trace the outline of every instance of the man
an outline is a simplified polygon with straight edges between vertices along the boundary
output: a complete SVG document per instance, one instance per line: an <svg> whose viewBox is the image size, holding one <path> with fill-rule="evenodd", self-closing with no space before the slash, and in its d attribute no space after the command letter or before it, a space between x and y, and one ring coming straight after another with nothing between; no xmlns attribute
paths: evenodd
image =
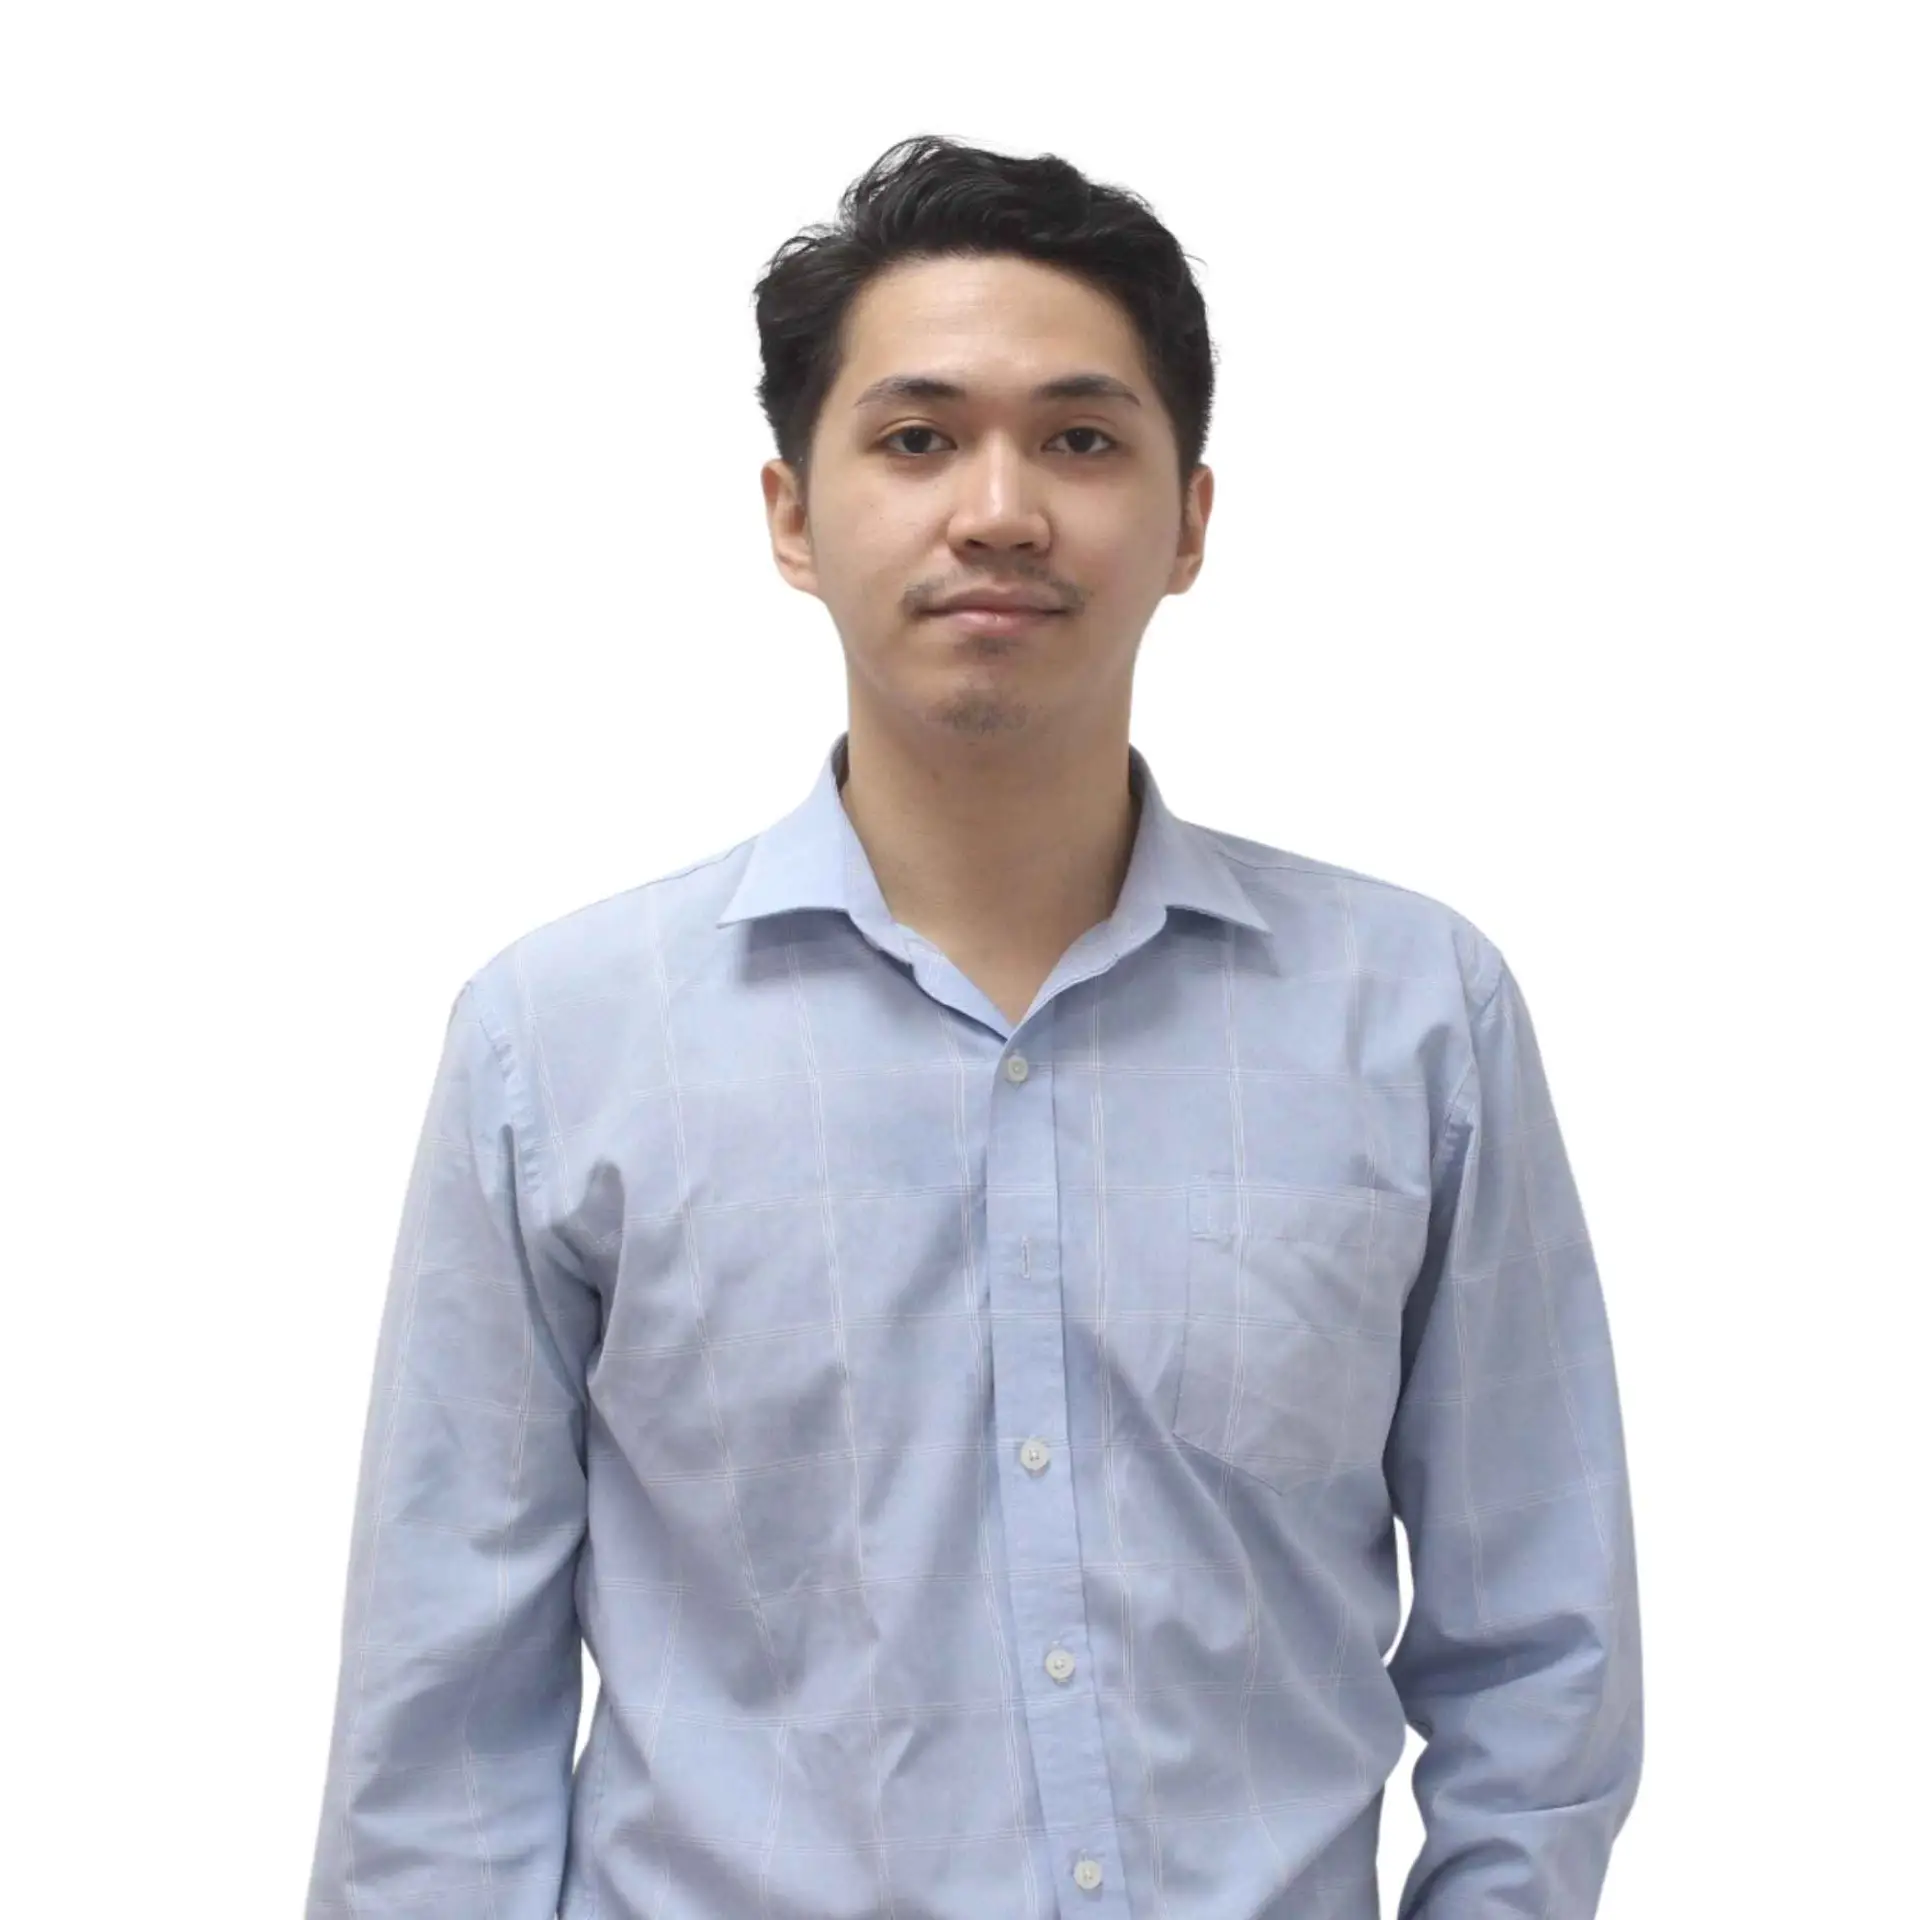
<svg viewBox="0 0 1920 1920"><path fill-rule="evenodd" d="M467 980L454 1004L401 1226L361 1464L333 1741L307 1913L377 1920L819 1920L895 1916L1350 1920L1378 1915L1377 1823L1409 1721L1428 1741L1412 1777L1428 1835L1400 1902L1402 1920L1590 1916L1641 1771L1640 1635L1627 1472L1602 1292L1524 999L1499 950L1458 912L1390 883L1177 819L1128 736L1133 662L1154 606L1198 576L1210 506L1211 344L1182 253L1143 204L1065 167L923 140L891 149L846 200L842 226L777 257L759 291L765 403L782 454L763 474L775 563L828 608L846 653L849 718L803 804L751 841L528 932ZM576 1773L583 1637L601 1690ZM1405 1524L1415 1585L1401 1643L1394 1539Z"/></svg>

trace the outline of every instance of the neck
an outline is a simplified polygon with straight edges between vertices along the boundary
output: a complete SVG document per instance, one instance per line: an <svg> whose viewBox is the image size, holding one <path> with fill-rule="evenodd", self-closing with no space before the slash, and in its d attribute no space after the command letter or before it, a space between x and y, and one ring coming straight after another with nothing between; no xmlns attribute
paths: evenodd
<svg viewBox="0 0 1920 1920"><path fill-rule="evenodd" d="M908 738L850 713L841 799L894 919L939 946L982 950L1045 965L1113 911L1132 853L1139 808L1131 790L1126 716L1114 727L1054 743L1025 733L991 738L942 736Z"/></svg>

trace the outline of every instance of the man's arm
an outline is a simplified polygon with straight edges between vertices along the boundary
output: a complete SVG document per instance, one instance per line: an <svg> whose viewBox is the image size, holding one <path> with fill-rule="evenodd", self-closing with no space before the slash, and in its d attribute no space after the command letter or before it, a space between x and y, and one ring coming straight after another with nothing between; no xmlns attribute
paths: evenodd
<svg viewBox="0 0 1920 1920"><path fill-rule="evenodd" d="M330 1755L306 1910L308 1920L417 1920L480 1913L497 1920L552 1920L565 1856L582 1678L572 1576L585 1529L584 1366L598 1335L598 1300L580 1278L529 1252L521 1221L537 1196L518 1064L472 979L456 997L409 1180L380 1333L358 1477Z"/></svg>
<svg viewBox="0 0 1920 1920"><path fill-rule="evenodd" d="M1612 1846L1639 1790L1643 1734L1640 1622L1628 1477L1609 1328L1599 1278L1525 1000L1503 959L1488 943L1470 1022L1471 1051L1438 1145L1428 1256L1405 1311L1403 1392L1385 1458L1393 1504L1407 1527L1414 1591L1403 1637L1388 1668L1411 1724L1429 1743L1413 1767L1412 1788L1427 1830L1395 1920L1580 1920L1595 1915Z"/></svg>

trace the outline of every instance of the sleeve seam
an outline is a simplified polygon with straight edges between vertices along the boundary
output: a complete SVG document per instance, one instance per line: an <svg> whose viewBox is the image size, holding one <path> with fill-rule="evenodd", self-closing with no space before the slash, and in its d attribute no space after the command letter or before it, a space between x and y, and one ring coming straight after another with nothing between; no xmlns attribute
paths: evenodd
<svg viewBox="0 0 1920 1920"><path fill-rule="evenodd" d="M476 975L469 979L462 991L470 996L478 1023L487 1040L504 1085L513 1119L524 1136L526 1165L529 1184L544 1223L551 1204L546 1179L542 1166L538 1131L510 1041L494 1020Z"/></svg>
<svg viewBox="0 0 1920 1920"><path fill-rule="evenodd" d="M1467 1057L1448 1102L1439 1133L1438 1152L1443 1158L1455 1125L1462 1099L1476 1072L1478 1060L1470 1038ZM1468 1015L1469 1034L1479 1024L1507 972L1505 957L1494 949L1495 964L1492 978L1485 992L1475 1001L1469 996Z"/></svg>

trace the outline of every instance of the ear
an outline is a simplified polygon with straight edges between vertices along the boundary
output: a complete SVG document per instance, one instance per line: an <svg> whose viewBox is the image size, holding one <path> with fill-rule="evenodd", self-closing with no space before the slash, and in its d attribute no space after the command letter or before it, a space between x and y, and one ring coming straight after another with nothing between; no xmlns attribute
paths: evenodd
<svg viewBox="0 0 1920 1920"><path fill-rule="evenodd" d="M819 588L814 564L809 517L801 495L799 477L787 462L777 459L763 465L761 480L775 565L793 588L818 596Z"/></svg>
<svg viewBox="0 0 1920 1920"><path fill-rule="evenodd" d="M1204 464L1197 468L1184 496L1181 533L1167 587L1169 593L1185 593L1203 565L1206 533L1213 502L1213 471Z"/></svg>

